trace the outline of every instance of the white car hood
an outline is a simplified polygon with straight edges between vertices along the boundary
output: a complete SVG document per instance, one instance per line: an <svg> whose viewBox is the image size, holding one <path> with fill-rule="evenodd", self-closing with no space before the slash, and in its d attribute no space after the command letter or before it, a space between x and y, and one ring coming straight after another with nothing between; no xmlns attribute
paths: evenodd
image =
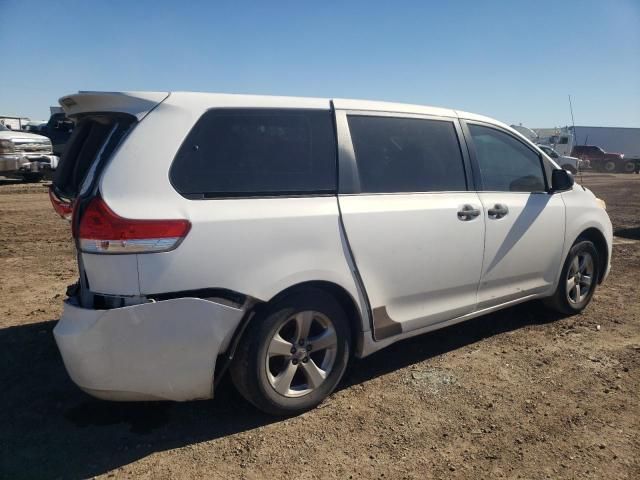
<svg viewBox="0 0 640 480"><path fill-rule="evenodd" d="M0 140L26 140L30 141L34 143L47 143L50 141L47 137L27 132L19 131L6 131L2 130L0 133Z"/></svg>

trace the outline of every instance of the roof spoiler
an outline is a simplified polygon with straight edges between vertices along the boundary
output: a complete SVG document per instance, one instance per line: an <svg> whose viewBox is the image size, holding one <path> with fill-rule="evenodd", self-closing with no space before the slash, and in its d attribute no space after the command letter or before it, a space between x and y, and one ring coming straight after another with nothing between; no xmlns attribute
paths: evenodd
<svg viewBox="0 0 640 480"><path fill-rule="evenodd" d="M99 92L81 91L76 94L64 96L59 99L59 103L67 115L71 117L77 115L85 113L110 112L126 113L136 116L139 121L171 94L168 92Z"/></svg>

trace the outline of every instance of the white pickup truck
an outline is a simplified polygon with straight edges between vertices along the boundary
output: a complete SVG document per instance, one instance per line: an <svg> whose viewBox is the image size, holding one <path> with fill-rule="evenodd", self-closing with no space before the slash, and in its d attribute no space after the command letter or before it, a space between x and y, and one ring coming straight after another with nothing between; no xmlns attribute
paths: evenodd
<svg viewBox="0 0 640 480"><path fill-rule="evenodd" d="M554 149L547 145L537 144L538 147L564 169L569 171L574 174L588 166L588 161L584 160L574 157L562 155L555 151Z"/></svg>
<svg viewBox="0 0 640 480"><path fill-rule="evenodd" d="M44 136L18 130L12 130L0 124L0 175L7 176L17 176L28 182L39 182L47 171L56 170L60 158L53 154L52 145L50 139Z"/></svg>

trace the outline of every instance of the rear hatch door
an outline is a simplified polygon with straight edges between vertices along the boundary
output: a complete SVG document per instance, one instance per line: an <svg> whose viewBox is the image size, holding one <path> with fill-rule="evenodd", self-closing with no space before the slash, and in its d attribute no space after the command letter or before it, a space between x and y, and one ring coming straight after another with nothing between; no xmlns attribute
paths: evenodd
<svg viewBox="0 0 640 480"><path fill-rule="evenodd" d="M81 92L77 94L61 97L60 103L68 116L76 121L76 126L61 159L53 181L53 192L64 200L72 201L82 194L86 194L125 135L154 108L169 96L168 92L125 92L121 93L101 92Z"/></svg>
<svg viewBox="0 0 640 480"><path fill-rule="evenodd" d="M77 231L78 223L91 199L97 195L100 175L129 133L158 105L170 95L166 92L121 93L81 92L60 98L60 103L68 116L76 122L76 126L59 163L50 191L51 200L57 212L72 220L72 230ZM101 295L134 296L139 294L136 255L102 256L78 253L79 284L68 293L73 296L78 296L82 307L98 307L96 293Z"/></svg>

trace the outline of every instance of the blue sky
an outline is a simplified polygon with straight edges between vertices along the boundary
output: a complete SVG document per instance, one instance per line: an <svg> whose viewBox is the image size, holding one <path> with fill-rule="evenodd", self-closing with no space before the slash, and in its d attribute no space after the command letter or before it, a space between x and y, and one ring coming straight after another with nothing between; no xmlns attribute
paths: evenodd
<svg viewBox="0 0 640 480"><path fill-rule="evenodd" d="M493 1L439 1L297 2L95 1L0 0L0 43L3 49L0 76L0 114L19 114L42 120L48 118L48 109L62 95L80 90L181 90L378 99L450 107L488 115L509 123L521 123L534 128L570 124L567 94L572 94L577 125L640 126L640 0Z"/></svg>

